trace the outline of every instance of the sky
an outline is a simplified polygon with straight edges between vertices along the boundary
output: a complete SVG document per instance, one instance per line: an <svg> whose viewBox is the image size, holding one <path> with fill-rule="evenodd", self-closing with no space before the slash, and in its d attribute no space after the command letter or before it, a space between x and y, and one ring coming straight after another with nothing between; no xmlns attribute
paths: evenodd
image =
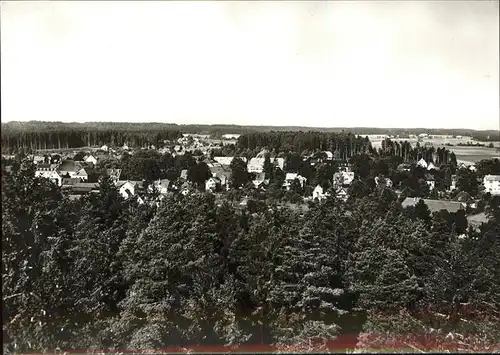
<svg viewBox="0 0 500 355"><path fill-rule="evenodd" d="M475 1L437 1L221 2L196 1L54 2L5 1L1 2L1 122L39 120L71 122L99 121L132 122L162 122L186 124L286 125L318 127L404 127L500 129L499 41L499 1Z"/></svg>

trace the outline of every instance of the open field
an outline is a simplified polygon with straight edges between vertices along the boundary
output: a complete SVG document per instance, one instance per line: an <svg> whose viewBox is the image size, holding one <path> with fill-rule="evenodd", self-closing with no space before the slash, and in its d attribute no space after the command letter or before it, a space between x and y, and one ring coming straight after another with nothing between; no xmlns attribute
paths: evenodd
<svg viewBox="0 0 500 355"><path fill-rule="evenodd" d="M444 138L431 138L420 141L420 145L431 144L437 148L440 147L444 147L452 151L456 154L458 160L473 162L476 162L485 159L500 158L500 141L492 142L495 148L472 146L457 146L458 143L467 144L467 142L478 143L470 139ZM372 138L371 140L373 148L380 148L381 146L382 139ZM402 139L410 142L414 147L418 140L414 137L409 139ZM454 146L448 146L445 144L451 144ZM486 142L487 146L490 142ZM393 140L399 140L398 138Z"/></svg>

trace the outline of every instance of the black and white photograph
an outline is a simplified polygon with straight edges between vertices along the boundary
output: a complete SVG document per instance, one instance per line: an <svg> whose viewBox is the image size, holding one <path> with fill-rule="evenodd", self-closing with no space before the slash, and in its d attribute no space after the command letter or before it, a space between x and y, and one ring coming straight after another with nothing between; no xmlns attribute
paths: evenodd
<svg viewBox="0 0 500 355"><path fill-rule="evenodd" d="M500 0L244 1L13 1L0 1L2 261L2 341L5 355L55 355L363 353L500 353Z"/></svg>

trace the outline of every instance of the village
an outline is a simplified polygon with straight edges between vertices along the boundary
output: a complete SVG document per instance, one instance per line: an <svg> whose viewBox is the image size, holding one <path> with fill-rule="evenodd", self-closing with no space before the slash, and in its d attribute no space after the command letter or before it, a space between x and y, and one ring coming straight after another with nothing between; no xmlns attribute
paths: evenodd
<svg viewBox="0 0 500 355"><path fill-rule="evenodd" d="M178 193L186 195L204 191L218 194L236 189L231 184L231 163L235 157L213 155L221 146L234 144L239 135L226 134L219 140L211 139L209 135L191 134L183 134L183 137L173 142L165 141L161 149L151 145L139 149L125 145L119 147L107 145L91 149L77 149L30 155L36 167L35 176L47 178L68 193L70 199L77 199L86 194L99 191L99 178L107 176L114 183L124 199L136 199L139 204L148 203L156 203L165 198ZM309 201L321 201L333 194L345 201L349 198L349 187L358 178L352 168L352 164L329 151L325 151L301 157L311 165L335 162L336 170L330 178L330 188L320 184L305 189L309 180L295 171L288 171L284 157L270 157L272 164L283 176L281 187L283 191L289 191L295 186L300 186L302 201L294 201L294 205L305 204ZM197 163L203 162L208 166L210 173L205 179L203 188L189 179L188 169L181 169L178 179L159 179L152 181L123 179L120 163L125 155L131 156L143 151L154 151L162 155L181 156L188 154L196 158ZM484 221L484 213L476 214L478 198L474 198L467 192L461 191L451 199L444 198L445 192L439 191L436 198L423 198L431 213L444 209L451 213L455 213L461 209L467 211L470 221ZM265 172L265 161L269 151L264 149L253 158L239 157L246 165L246 169L251 183L245 190L252 189L264 193L270 184L270 179ZM424 171L425 181L430 192L436 189L434 173L439 172L439 167L432 162L422 158L415 164L400 164L396 169L401 172L409 172L416 167ZM489 174L477 178L483 192L493 195L500 195L500 175ZM389 177L378 176L373 180L378 187L381 183L396 192L399 198L402 192L400 186L395 186ZM402 207L413 206L421 199L416 197L406 197L402 202ZM466 162L458 162L457 169L466 169L476 171L475 164ZM457 175L452 175L451 183L446 192L451 193L457 189ZM248 193L242 196L239 205L245 207L248 200ZM113 168L103 168L102 164L111 160L115 163ZM244 189L241 185L237 189Z"/></svg>

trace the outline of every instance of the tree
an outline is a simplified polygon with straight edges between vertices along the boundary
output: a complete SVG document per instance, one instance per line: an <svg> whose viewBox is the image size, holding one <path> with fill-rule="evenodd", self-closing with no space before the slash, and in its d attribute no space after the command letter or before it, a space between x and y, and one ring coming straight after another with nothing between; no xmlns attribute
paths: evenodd
<svg viewBox="0 0 500 355"><path fill-rule="evenodd" d="M195 165L191 166L188 170L187 175L188 180L192 182L200 189L204 191L205 187L205 183L212 175L208 166L205 162L200 162Z"/></svg>
<svg viewBox="0 0 500 355"><path fill-rule="evenodd" d="M249 181L249 177L246 163L242 159L238 157L234 157L230 164L231 176L231 186L234 188L238 188L243 186Z"/></svg>

